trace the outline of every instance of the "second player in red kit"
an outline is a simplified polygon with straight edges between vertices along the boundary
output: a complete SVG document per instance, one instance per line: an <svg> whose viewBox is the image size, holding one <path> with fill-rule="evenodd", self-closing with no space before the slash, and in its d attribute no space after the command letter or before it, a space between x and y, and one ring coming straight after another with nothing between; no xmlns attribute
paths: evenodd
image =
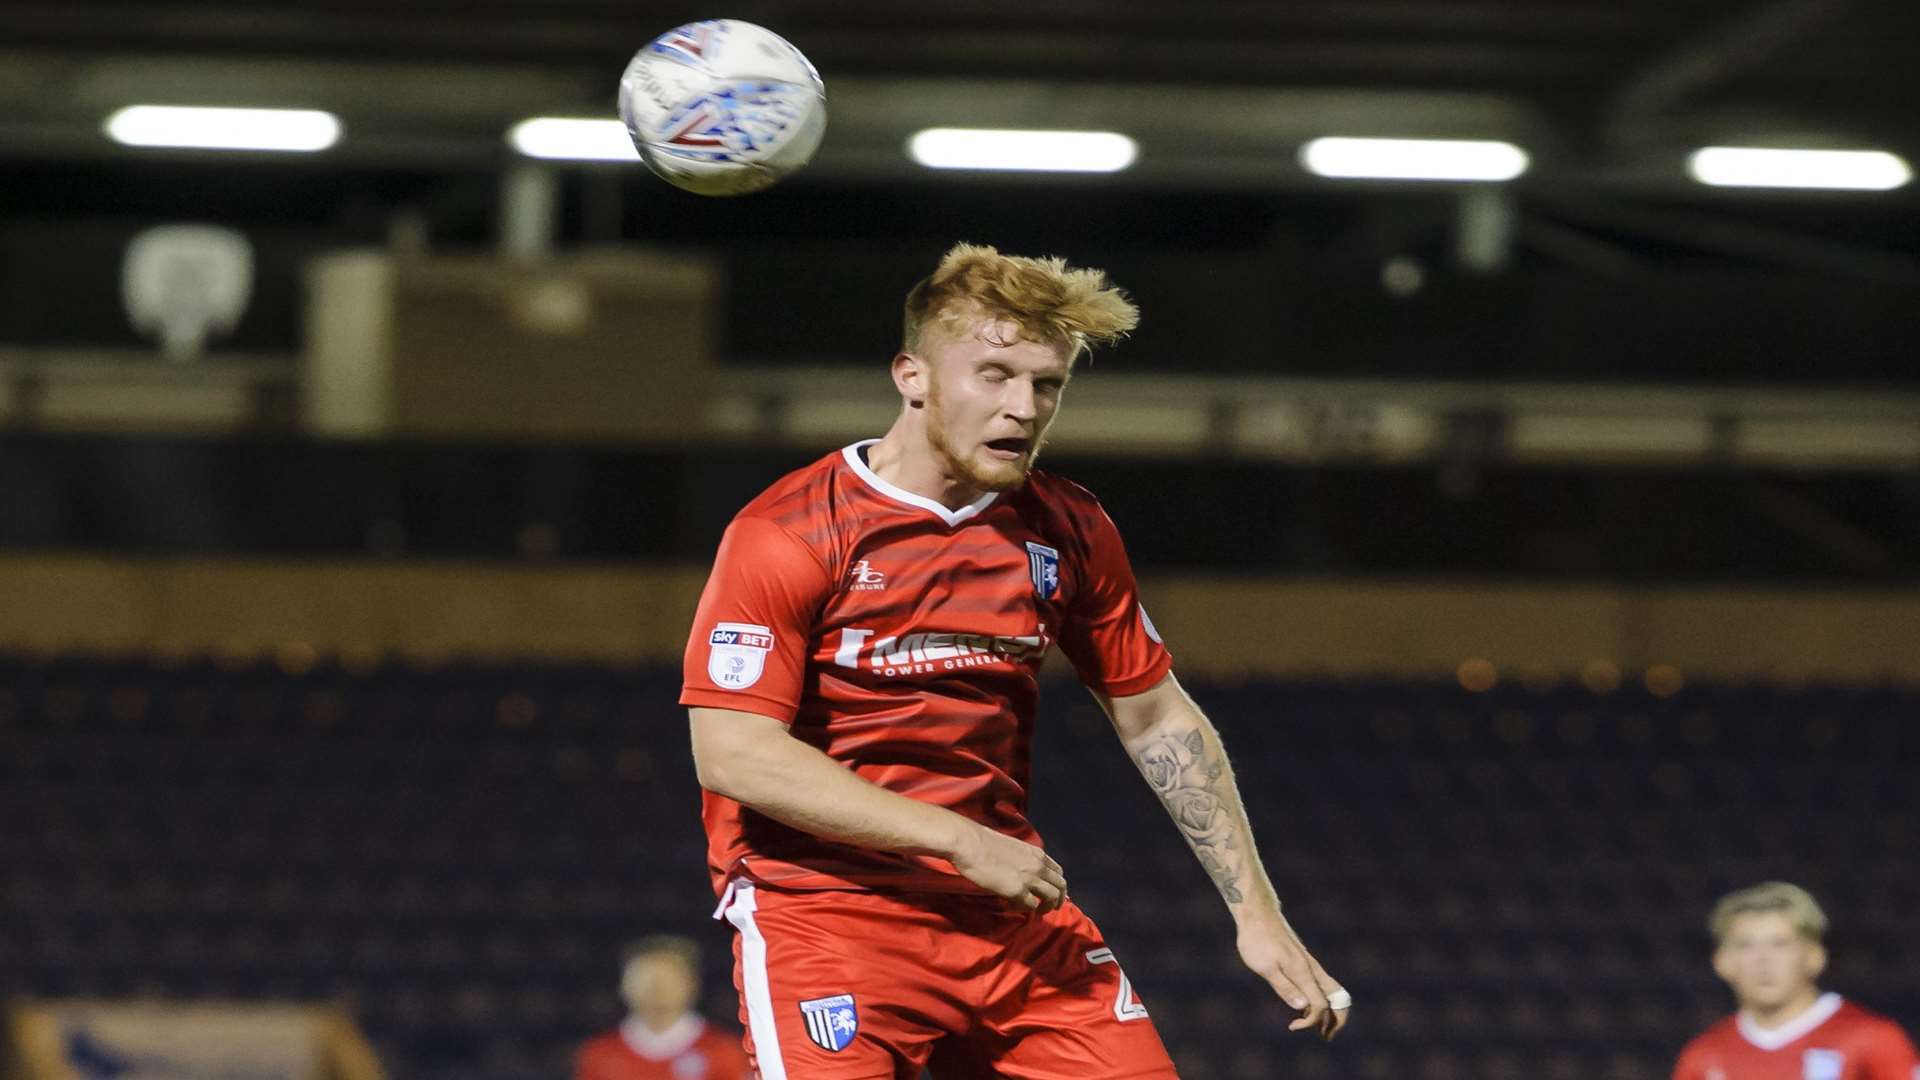
<svg viewBox="0 0 1920 1080"><path fill-rule="evenodd" d="M1040 664L1057 647L1104 708L1148 784L1161 798L1236 919L1240 957L1300 1014L1289 1026L1332 1036L1346 1021L1351 999L1298 941L1262 868L1218 734L1171 674L1172 659L1143 607L1118 531L1091 493L1031 468L1081 353L1131 330L1138 312L1099 272L962 245L908 295L902 348L891 364L902 413L884 437L848 446L781 480L742 510L725 534L688 643L682 703L689 706L719 913L736 928L736 976L750 1051L762 1078L1005 1077L1057 1080L1175 1075L1145 1005L1092 921L1069 899L1066 878L1026 815Z"/></svg>
<svg viewBox="0 0 1920 1080"><path fill-rule="evenodd" d="M1816 983L1826 967L1827 916L1809 892L1789 882L1768 882L1728 895L1717 904L1708 922L1716 943L1712 966L1732 991L1740 1009L1687 1044L1673 1070L1673 1080L1920 1080L1920 1056L1898 1024L1833 993L1822 993Z"/></svg>

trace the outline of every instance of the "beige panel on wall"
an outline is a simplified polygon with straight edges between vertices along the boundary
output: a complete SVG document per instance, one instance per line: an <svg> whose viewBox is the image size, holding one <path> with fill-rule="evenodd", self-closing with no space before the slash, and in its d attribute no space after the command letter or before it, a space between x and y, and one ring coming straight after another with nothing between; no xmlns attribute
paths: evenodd
<svg viewBox="0 0 1920 1080"><path fill-rule="evenodd" d="M1599 588L1402 584L1375 582L1288 583L1218 579L1179 579L1147 582L1142 588L1152 617L1175 652L1180 669L1223 675L1267 673L1367 673L1427 675L1452 673L1464 659L1484 659L1501 668L1576 672L1595 659L1615 658L1622 646L1624 596L1618 592Z"/></svg>
<svg viewBox="0 0 1920 1080"><path fill-rule="evenodd" d="M350 253L318 259L309 272L310 301L302 412L312 431L332 436L622 442L693 436L700 432L713 388L720 278L713 261L699 256L623 250L514 262L489 256L416 256Z"/></svg>
<svg viewBox="0 0 1920 1080"><path fill-rule="evenodd" d="M1650 593L1638 599L1636 620L1646 653L1638 658L1650 664L1667 663L1708 676L1729 677L1756 670L1772 672L1783 678L1911 679L1920 667L1920 606L1912 592L1822 594L1812 603L1802 593L1690 589Z"/></svg>
<svg viewBox="0 0 1920 1080"><path fill-rule="evenodd" d="M1920 591L1874 594L1836 590L1638 589L1466 583L1318 582L1148 575L1143 601L1185 673L1205 676L1300 675L1452 677L1467 665L1502 678L1607 671L1630 677L1665 664L1686 678L1842 678L1920 681ZM523 658L678 664L707 567L547 566L438 562L253 562L14 555L0 558L0 651L70 651L299 658L323 654L412 656L423 660Z"/></svg>

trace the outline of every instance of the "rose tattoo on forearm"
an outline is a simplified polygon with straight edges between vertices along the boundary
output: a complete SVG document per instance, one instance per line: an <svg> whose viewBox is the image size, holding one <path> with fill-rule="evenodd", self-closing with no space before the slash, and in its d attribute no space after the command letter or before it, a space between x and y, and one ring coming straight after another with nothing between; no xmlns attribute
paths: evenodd
<svg viewBox="0 0 1920 1080"><path fill-rule="evenodd" d="M1138 768L1161 800L1225 900L1230 904L1239 904L1245 897L1240 883L1246 860L1234 838L1235 811L1222 781L1227 771L1224 753L1217 745L1210 748L1201 731L1196 730L1180 735L1159 735L1133 752Z"/></svg>

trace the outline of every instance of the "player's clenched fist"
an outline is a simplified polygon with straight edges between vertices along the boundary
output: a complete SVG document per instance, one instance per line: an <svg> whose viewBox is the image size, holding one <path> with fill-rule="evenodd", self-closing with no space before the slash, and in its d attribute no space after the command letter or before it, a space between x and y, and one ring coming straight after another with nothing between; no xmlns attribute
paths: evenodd
<svg viewBox="0 0 1920 1080"><path fill-rule="evenodd" d="M956 869L970 881L1028 909L1046 911L1057 909L1067 896L1067 884L1060 866L1039 847L980 826L975 826L965 831L951 859Z"/></svg>

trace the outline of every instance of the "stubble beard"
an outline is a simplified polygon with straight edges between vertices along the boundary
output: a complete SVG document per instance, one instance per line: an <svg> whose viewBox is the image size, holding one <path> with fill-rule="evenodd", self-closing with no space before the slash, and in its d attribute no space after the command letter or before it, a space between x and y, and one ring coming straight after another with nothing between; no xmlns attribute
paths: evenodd
<svg viewBox="0 0 1920 1080"><path fill-rule="evenodd" d="M945 425L937 382L930 388L926 404L927 414L926 425L929 441L949 472L973 488L985 492L1004 492L1016 490L1024 484L1044 442L1043 431L1019 461L1007 462L981 458L984 447L976 446L971 455L955 444Z"/></svg>

